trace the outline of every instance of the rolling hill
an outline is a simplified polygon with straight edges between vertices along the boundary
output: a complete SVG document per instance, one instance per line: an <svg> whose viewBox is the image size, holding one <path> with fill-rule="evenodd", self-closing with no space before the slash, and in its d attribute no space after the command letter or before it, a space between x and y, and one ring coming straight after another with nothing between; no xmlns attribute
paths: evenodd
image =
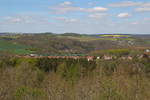
<svg viewBox="0 0 150 100"><path fill-rule="evenodd" d="M0 51L3 52L8 52L14 54L20 55L24 55L32 53L41 54L88 54L93 51L100 50L111 49L122 48L126 48L145 47L150 47L150 35L139 35L119 34L103 34L93 35L81 34L73 33L55 34L51 33L27 34L21 34L5 33L1 33L0 36Z"/></svg>

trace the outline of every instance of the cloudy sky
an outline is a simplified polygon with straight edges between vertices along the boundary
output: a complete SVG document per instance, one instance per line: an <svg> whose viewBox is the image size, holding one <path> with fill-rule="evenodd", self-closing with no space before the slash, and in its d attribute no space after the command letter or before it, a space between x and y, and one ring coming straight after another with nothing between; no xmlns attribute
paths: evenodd
<svg viewBox="0 0 150 100"><path fill-rule="evenodd" d="M112 33L118 33L139 34L150 34L150 1L148 0L129 0L131 1L123 0L0 0L0 32L52 32L59 33L70 32L74 32L88 34Z"/></svg>

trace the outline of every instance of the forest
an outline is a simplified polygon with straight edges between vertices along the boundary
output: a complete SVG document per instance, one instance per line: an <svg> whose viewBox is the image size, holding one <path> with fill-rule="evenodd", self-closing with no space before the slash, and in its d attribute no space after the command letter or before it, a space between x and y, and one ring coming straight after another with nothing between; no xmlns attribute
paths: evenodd
<svg viewBox="0 0 150 100"><path fill-rule="evenodd" d="M55 58L51 59L46 57L44 58L21 58L9 56L1 56L0 61L0 99L3 100L149 100L150 96L149 94L150 86L150 59L144 57L140 59L135 58L126 60L118 59L107 60L101 59L96 59L89 61L83 58L79 59L60 59Z"/></svg>

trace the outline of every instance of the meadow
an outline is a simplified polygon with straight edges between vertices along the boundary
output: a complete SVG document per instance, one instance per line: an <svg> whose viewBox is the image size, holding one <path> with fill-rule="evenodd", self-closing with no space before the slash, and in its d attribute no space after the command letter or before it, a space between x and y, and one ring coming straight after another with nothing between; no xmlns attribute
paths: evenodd
<svg viewBox="0 0 150 100"><path fill-rule="evenodd" d="M32 53L28 50L26 49L30 48L30 46L19 44L15 42L11 42L4 40L0 40L0 51L2 52L6 52L16 54L28 54Z"/></svg>

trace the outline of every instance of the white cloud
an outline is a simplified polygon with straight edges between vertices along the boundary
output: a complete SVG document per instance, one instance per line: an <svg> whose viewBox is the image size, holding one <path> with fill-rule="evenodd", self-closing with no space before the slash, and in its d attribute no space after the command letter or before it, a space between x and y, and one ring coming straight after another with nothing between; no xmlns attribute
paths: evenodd
<svg viewBox="0 0 150 100"><path fill-rule="evenodd" d="M68 12L79 11L81 10L81 8L72 6L63 6L65 7L61 7L55 8L56 13L57 12L61 12L64 13Z"/></svg>
<svg viewBox="0 0 150 100"><path fill-rule="evenodd" d="M8 16L4 18L6 22L11 23L30 23L32 21L32 17L30 16Z"/></svg>
<svg viewBox="0 0 150 100"><path fill-rule="evenodd" d="M82 9L79 7L73 6L71 2L64 2L55 6L51 6L48 8L54 12L59 13L64 13L76 11L80 11Z"/></svg>
<svg viewBox="0 0 150 100"><path fill-rule="evenodd" d="M130 14L128 13L122 13L118 14L118 17L121 18L126 18L130 16Z"/></svg>
<svg viewBox="0 0 150 100"><path fill-rule="evenodd" d="M135 8L135 11L140 12L150 12L150 2L143 2L137 7L139 8Z"/></svg>
<svg viewBox="0 0 150 100"><path fill-rule="evenodd" d="M61 17L56 17L55 19L63 21L68 23L77 22L79 20L74 18Z"/></svg>
<svg viewBox="0 0 150 100"><path fill-rule="evenodd" d="M140 7L150 7L150 2L140 2L128 1L124 1L122 2L118 2L109 4L108 6L113 7L131 7L135 6Z"/></svg>
<svg viewBox="0 0 150 100"><path fill-rule="evenodd" d="M91 8L81 8L80 11L83 12L95 13L98 12L105 12L109 9L108 8L100 7L95 7Z"/></svg>
<svg viewBox="0 0 150 100"><path fill-rule="evenodd" d="M17 16L7 16L3 17L3 23L6 24L42 24L49 23L47 19L42 17L33 16L29 16L19 15Z"/></svg>
<svg viewBox="0 0 150 100"><path fill-rule="evenodd" d="M108 8L101 7L97 6L99 7L88 8L84 8L72 5L74 4L70 2L65 2L60 4L59 4L55 6L51 6L48 8L54 12L59 13L65 13L78 11L81 12L104 12L108 10Z"/></svg>
<svg viewBox="0 0 150 100"><path fill-rule="evenodd" d="M150 12L150 7L144 7L140 8L136 8L135 11L140 12Z"/></svg>
<svg viewBox="0 0 150 100"><path fill-rule="evenodd" d="M150 2L144 2L143 4L142 2L140 6L143 7L150 7Z"/></svg>
<svg viewBox="0 0 150 100"><path fill-rule="evenodd" d="M132 22L131 25L137 25L139 23L137 22Z"/></svg>
<svg viewBox="0 0 150 100"><path fill-rule="evenodd" d="M60 4L60 5L64 6L68 5L72 5L72 2L68 1L66 1Z"/></svg>
<svg viewBox="0 0 150 100"><path fill-rule="evenodd" d="M108 9L109 8L99 7L94 7L93 10L98 12L101 11L107 11Z"/></svg>
<svg viewBox="0 0 150 100"><path fill-rule="evenodd" d="M102 13L93 13L95 14L91 14L87 17L91 18L98 19L102 18L108 14Z"/></svg>
<svg viewBox="0 0 150 100"><path fill-rule="evenodd" d="M77 22L79 20L75 19L71 18L73 19L69 19L69 22Z"/></svg>
<svg viewBox="0 0 150 100"><path fill-rule="evenodd" d="M120 2L109 4L110 7L124 7L137 6L141 5L141 2L137 2L129 1L123 1L125 2Z"/></svg>
<svg viewBox="0 0 150 100"><path fill-rule="evenodd" d="M21 18L13 18L9 20L14 23L19 23L23 21Z"/></svg>

